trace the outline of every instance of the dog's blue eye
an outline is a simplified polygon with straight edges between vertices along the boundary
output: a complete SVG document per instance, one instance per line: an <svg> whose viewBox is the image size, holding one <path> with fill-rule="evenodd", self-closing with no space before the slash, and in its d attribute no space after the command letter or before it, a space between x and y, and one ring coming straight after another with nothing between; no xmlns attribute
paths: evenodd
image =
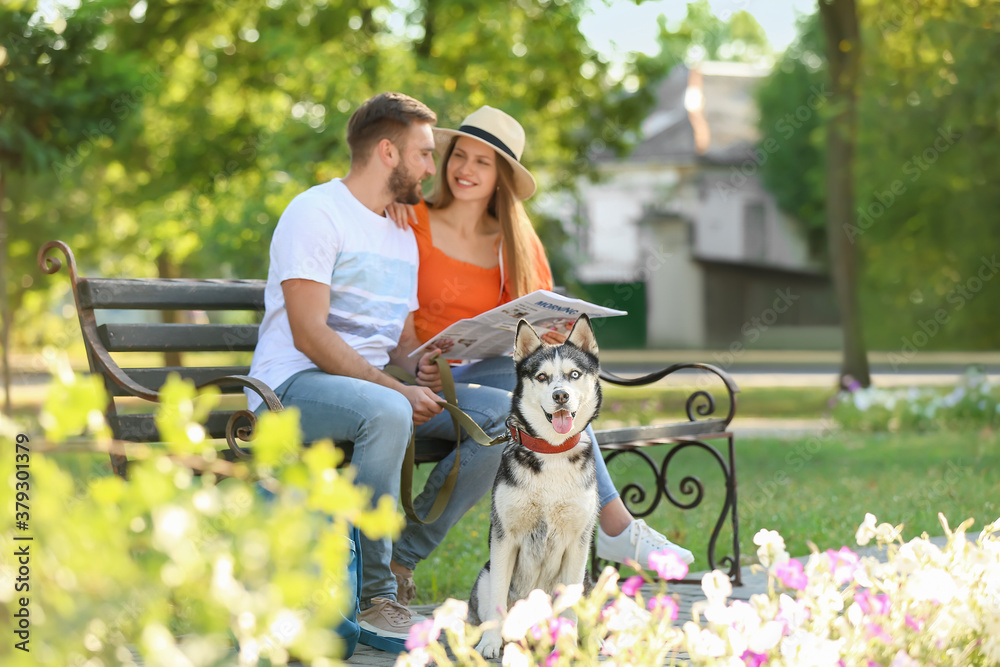
<svg viewBox="0 0 1000 667"><path fill-rule="evenodd" d="M545 373L540 373L536 376L536 380L540 382L544 382L547 381L548 377Z"/></svg>
<svg viewBox="0 0 1000 667"><path fill-rule="evenodd" d="M576 370L570 371L570 375L571 379L578 379L582 376L581 375L580 371Z"/></svg>

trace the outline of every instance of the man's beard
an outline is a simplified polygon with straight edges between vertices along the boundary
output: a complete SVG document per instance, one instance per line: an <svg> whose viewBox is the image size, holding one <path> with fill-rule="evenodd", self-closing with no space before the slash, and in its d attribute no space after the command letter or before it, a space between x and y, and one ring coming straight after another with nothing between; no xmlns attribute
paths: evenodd
<svg viewBox="0 0 1000 667"><path fill-rule="evenodd" d="M413 178L407 173L402 164L400 164L391 172L388 185L391 193L396 201L407 204L414 205L420 203L422 196L422 192L420 188L421 179Z"/></svg>

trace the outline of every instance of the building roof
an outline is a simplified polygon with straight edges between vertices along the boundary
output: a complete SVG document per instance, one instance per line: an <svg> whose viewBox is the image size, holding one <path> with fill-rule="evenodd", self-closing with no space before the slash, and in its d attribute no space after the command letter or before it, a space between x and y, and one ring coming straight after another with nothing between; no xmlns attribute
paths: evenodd
<svg viewBox="0 0 1000 667"><path fill-rule="evenodd" d="M754 96L755 87L770 71L766 68L743 63L717 62L704 62L694 66L678 65L658 84L656 93L657 105L642 124L643 139L623 162L653 162L694 163L703 162L726 164L741 162L751 156L753 147L759 139L759 113ZM601 161L612 160L610 155Z"/></svg>

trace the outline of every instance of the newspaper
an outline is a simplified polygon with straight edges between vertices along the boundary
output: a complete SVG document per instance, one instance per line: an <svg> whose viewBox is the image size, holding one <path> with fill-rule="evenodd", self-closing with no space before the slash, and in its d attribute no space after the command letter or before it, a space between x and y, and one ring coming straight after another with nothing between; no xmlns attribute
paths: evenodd
<svg viewBox="0 0 1000 667"><path fill-rule="evenodd" d="M427 348L436 347L450 360L484 359L508 354L513 350L514 336L518 322L523 319L530 323L540 335L548 330L568 334L577 318L584 313L591 317L601 317L625 315L626 311L603 307L578 299L562 296L546 290L538 290L474 317L456 322L410 353L411 357L422 354Z"/></svg>

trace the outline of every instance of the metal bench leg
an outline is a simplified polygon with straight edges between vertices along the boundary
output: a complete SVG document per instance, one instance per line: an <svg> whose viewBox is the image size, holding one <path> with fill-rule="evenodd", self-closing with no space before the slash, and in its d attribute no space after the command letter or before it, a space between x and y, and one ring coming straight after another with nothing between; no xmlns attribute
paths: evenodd
<svg viewBox="0 0 1000 667"><path fill-rule="evenodd" d="M617 457L628 454L637 456L641 462L647 466L655 479L655 492L651 499L647 499L647 492L642 484L631 483L619 489L624 504L634 517L641 518L652 514L664 498L674 507L684 510L692 509L700 505L705 495L703 482L696 476L685 476L677 486L683 498L678 499L668 485L668 470L671 460L680 452L692 447L706 451L718 464L724 476L725 496L722 508L709 540L708 549L708 570L718 569L728 574L734 585L742 585L739 543L734 436L730 432L727 436L728 457L724 457L715 447L697 440L686 438L679 439L672 444L660 462L655 461L645 446L626 447L612 450L605 458L609 464ZM716 548L719 536L728 519L731 524L733 533L732 554L716 559ZM604 562L597 558L592 544L591 574L596 579ZM687 579L685 583L700 583L695 579ZM636 504L643 504L645 509L637 509ZM685 502L684 496L691 498Z"/></svg>

